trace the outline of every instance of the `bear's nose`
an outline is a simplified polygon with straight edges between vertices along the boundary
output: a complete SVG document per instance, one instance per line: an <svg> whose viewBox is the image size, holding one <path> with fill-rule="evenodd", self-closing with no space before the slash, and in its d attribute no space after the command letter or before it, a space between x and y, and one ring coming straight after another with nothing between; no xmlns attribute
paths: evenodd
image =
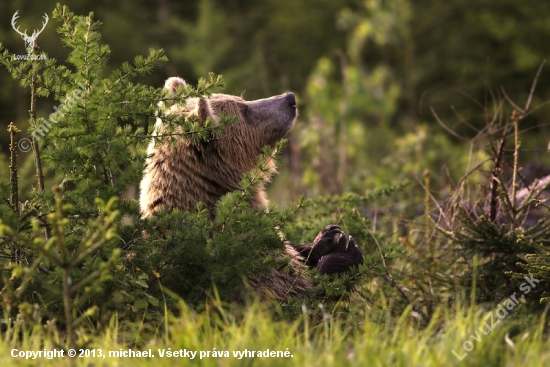
<svg viewBox="0 0 550 367"><path fill-rule="evenodd" d="M287 93L285 97L286 102L293 108L296 108L296 104L295 95L292 93Z"/></svg>

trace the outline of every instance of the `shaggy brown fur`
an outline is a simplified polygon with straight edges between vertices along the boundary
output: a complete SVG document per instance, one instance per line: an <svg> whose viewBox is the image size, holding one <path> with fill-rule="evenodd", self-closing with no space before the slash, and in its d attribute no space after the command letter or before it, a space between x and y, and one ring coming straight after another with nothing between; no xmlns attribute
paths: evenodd
<svg viewBox="0 0 550 367"><path fill-rule="evenodd" d="M164 209L197 210L197 205L200 201L208 208L213 208L218 200L227 193L240 189L240 183L246 173L254 168L264 146L272 146L289 132L296 121L297 113L295 98L291 92L272 97L253 101L246 101L240 97L222 94L213 94L210 99L191 98L186 101L186 106L174 105L167 108L169 113L195 115L203 122L209 115L216 123L220 115L236 116L237 121L229 126L224 135L206 142L192 143L182 139L174 146L166 142L156 147L152 141L148 151L149 155L141 184L140 203L143 218L149 217L156 211ZM317 268L323 273L331 274L346 271L350 267L362 262L362 255L352 238L345 235L338 226L332 225L323 229L312 244L303 246L285 245L285 253L291 256L294 274L290 275L275 269L269 274L249 277L250 284L262 298L275 298L281 300L291 297L302 297L311 287L307 282L302 269L303 264ZM262 210L268 206L264 188L259 186L251 203L254 208ZM165 88L173 92L186 83L181 78L171 78L166 81ZM266 180L275 172L274 160L269 160ZM156 133L163 133L163 121L157 118Z"/></svg>
<svg viewBox="0 0 550 367"><path fill-rule="evenodd" d="M152 142L147 152L153 157L148 159L141 186L140 203L143 217L148 217L155 211L165 208L192 211L197 210L197 205L200 201L208 208L214 207L219 198L229 192L240 189L240 183L246 173L254 168L263 147L274 144L285 136L294 125L297 115L294 95L290 92L282 95L254 101L246 101L239 97L221 94L214 94L208 99L189 98L184 109L177 105L170 106L170 112L180 114L194 114L202 120L209 116L216 120L221 114L238 117L238 121L228 126L226 134L218 139L194 144L182 141L174 147L167 142L156 148ZM252 203L253 208L266 208L268 202L263 187L259 187ZM174 91L186 82L179 78L169 78L164 88ZM275 172L275 165L272 159L267 164L269 175ZM162 122L159 118L156 127L157 133L162 132Z"/></svg>

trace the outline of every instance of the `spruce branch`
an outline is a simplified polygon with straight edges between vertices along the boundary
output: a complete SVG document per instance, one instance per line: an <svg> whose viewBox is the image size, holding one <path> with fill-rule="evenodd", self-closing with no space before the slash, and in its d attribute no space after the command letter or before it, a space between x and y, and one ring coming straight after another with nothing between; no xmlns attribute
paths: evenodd
<svg viewBox="0 0 550 367"><path fill-rule="evenodd" d="M220 225L222 234L223 233L227 224L233 215L236 213L237 209L247 204L246 199L258 185L262 184L270 178L265 175L268 173L268 166L275 158L276 152L281 150L285 142L283 141L277 143L275 148L266 147L262 155L259 159L259 164L253 169L252 175L248 174L245 177L242 181L243 187L241 192L237 201L230 211L225 217L224 221Z"/></svg>
<svg viewBox="0 0 550 367"><path fill-rule="evenodd" d="M16 158L17 154L16 155L17 149L15 139L15 134L20 132L14 124L11 121L7 130L10 136L10 148L9 146L10 154L10 181L11 185L10 194L10 205L15 212L19 213L18 187L17 162Z"/></svg>
<svg viewBox="0 0 550 367"><path fill-rule="evenodd" d="M31 92L29 113L30 117L30 123L33 128L37 128L36 117L36 101L37 97L36 90L36 83L38 68L38 63L33 63L31 74L30 86ZM40 156L40 152L37 138L33 134L32 141L32 145L37 179L38 187L40 191L44 191L44 177L42 168L42 164Z"/></svg>
<svg viewBox="0 0 550 367"><path fill-rule="evenodd" d="M517 211L517 202L516 198L517 188L517 178L519 174L518 162L519 140L519 125L520 115L515 109L512 113L511 120L513 125L514 133L514 147L513 160L512 183L512 193L511 197L512 205L511 207L514 219L516 219ZM508 197L507 192L506 195Z"/></svg>
<svg viewBox="0 0 550 367"><path fill-rule="evenodd" d="M490 221L494 222L496 218L498 207L498 189L501 185L501 182L499 178L501 173L503 162L503 156L505 148L506 142L506 138L511 128L510 126L505 126L502 133L501 139L499 143L498 147L495 152L493 163L493 168L491 172L491 178L489 202L490 217Z"/></svg>

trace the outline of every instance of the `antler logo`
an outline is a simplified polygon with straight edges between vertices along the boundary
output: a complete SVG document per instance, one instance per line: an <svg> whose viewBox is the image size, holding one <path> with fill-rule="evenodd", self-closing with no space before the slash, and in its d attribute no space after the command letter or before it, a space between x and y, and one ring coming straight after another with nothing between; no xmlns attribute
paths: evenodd
<svg viewBox="0 0 550 367"><path fill-rule="evenodd" d="M12 18L11 24L15 31L20 34L25 42L25 46L29 55L35 48L36 44L36 40L39 34L43 31L47 24L49 19L46 13L44 15L45 22L43 22L42 29L38 30L34 30L31 36L27 36L26 28L24 32L19 31L19 27L16 27L16 19L19 18L17 10Z"/></svg>

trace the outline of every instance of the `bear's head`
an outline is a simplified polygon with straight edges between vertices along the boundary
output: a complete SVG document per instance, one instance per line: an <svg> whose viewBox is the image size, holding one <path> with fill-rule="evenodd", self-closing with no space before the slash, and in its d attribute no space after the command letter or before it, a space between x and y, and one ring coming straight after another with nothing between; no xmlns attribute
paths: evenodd
<svg viewBox="0 0 550 367"><path fill-rule="evenodd" d="M237 117L237 123L230 126L226 135L222 137L221 145L230 148L232 144L227 144L224 140L247 143L245 150L253 150L257 156L264 146L273 145L284 137L292 129L297 117L296 101L293 93L286 93L278 96L246 102L242 97L224 94L214 94L209 98L191 98L186 101L186 106L174 105L170 107L171 112L197 115L201 121L205 121L209 116L215 123L221 115ZM164 88L175 94L178 88L186 84L182 78L172 77L166 81Z"/></svg>
<svg viewBox="0 0 550 367"><path fill-rule="evenodd" d="M209 117L217 124L221 115L235 117L236 121L227 127L225 133L205 141L193 142L187 139L180 139L175 146L166 142L156 146L152 143L148 152L151 156L148 160L141 186L140 204L144 218L150 216L153 211L164 209L196 210L199 201L211 208L215 205L219 198L229 192L240 189L240 182L246 173L254 168L262 151L265 146L272 146L289 132L295 123L297 116L296 101L293 92L253 101L247 101L237 96L222 94L214 94L209 98L189 98L184 105L174 104L165 106L168 114L196 115L202 123ZM263 188L259 187L251 204L257 208L268 205ZM171 78L166 81L165 88L174 93L186 83L180 78ZM156 134L162 134L164 123L159 117L156 124ZM272 158L267 164L269 174L275 172L275 165Z"/></svg>

